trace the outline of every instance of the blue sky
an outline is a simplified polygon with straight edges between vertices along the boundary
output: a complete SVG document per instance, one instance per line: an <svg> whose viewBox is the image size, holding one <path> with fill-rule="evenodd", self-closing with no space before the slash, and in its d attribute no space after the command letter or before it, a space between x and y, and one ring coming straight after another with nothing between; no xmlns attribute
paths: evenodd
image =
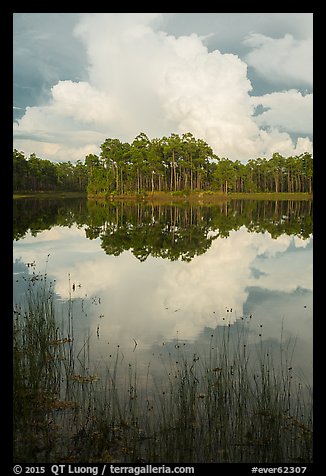
<svg viewBox="0 0 326 476"><path fill-rule="evenodd" d="M89 153L99 153L99 146L108 137L130 142L142 131L152 138L177 133L192 132L195 137L206 140L218 156L246 162L249 158L268 157L276 151L286 156L312 150L312 56L313 13L15 13L13 17L14 89L13 109L14 147L28 155L34 152L40 157L55 161L82 160Z"/></svg>

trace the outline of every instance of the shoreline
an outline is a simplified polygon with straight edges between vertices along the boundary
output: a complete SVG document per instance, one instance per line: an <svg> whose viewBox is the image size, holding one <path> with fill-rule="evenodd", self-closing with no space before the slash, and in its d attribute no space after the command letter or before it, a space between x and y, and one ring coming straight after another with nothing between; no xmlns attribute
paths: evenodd
<svg viewBox="0 0 326 476"><path fill-rule="evenodd" d="M13 199L32 198L80 198L84 197L87 198L87 194L86 192L64 191L37 191L33 192L17 191L18 192L13 192Z"/></svg>
<svg viewBox="0 0 326 476"><path fill-rule="evenodd" d="M97 200L112 201L160 202L161 203L165 202L172 203L176 202L191 203L218 203L233 200L270 200L274 201L281 200L313 200L313 194L305 192L300 193L280 192L253 192L233 193L225 194L221 192L204 191L184 192L147 192L140 194L101 194L93 195L82 192L72 192L68 191L48 192L38 191L36 192L13 192L13 199L32 198L57 198L86 198L91 201Z"/></svg>

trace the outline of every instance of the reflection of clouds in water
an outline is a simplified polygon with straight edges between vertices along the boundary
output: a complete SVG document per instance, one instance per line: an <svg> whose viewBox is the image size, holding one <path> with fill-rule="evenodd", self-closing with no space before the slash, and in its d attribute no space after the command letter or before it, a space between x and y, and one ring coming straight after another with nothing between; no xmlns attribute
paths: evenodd
<svg viewBox="0 0 326 476"><path fill-rule="evenodd" d="M81 261L84 253L93 253L99 251L99 241L93 241L91 247L89 241L85 239L85 232L83 228L78 228L74 226L70 228L66 227L54 226L49 230L45 230L39 233L34 237L29 233L22 239L14 243L13 247L14 251L14 256L21 257L24 262L36 262L36 269L40 272L44 272L47 259L48 261L47 270L56 280L64 280L66 292L62 290L63 294L62 297L68 297L67 275Z"/></svg>
<svg viewBox="0 0 326 476"><path fill-rule="evenodd" d="M296 236L294 236L293 239L294 246L297 248L303 247L304 248L311 245L312 241L311 239L307 240L301 238Z"/></svg>
<svg viewBox="0 0 326 476"><path fill-rule="evenodd" d="M189 319L193 318L197 331L196 335L204 325L212 326L211 312L215 311L218 318L217 324L223 324L221 318L225 316L225 307L233 308L232 318L243 316L243 307L248 295L247 286L252 285L261 286L270 289L293 290L298 286L312 288L312 263L310 251L303 253L296 253L295 258L286 252L292 241L291 237L284 235L275 240L267 234L249 234L243 226L239 231L233 231L227 239L217 239L205 255L195 258L186 266L173 266L162 278L162 285L159 292L167 306L174 308L181 308L184 312L184 319L182 323L178 322L179 329L183 329L190 339ZM257 272L254 277L251 267L254 263ZM260 255L265 255L265 260L256 259ZM191 326L191 332L195 331Z"/></svg>
<svg viewBox="0 0 326 476"><path fill-rule="evenodd" d="M312 353L313 349L313 319L312 315L313 311L313 297L312 290L299 288L292 291L271 290L257 287L248 288L248 299L244 307L246 311L254 314L256 323L264 325L261 330L263 339L273 339L278 342L282 339L286 349L290 339L291 344L290 349L294 344L294 359L298 367L303 370L305 376L311 375L313 357Z"/></svg>
<svg viewBox="0 0 326 476"><path fill-rule="evenodd" d="M242 315L252 286L274 291L280 290L290 292L299 286L308 289L312 289L312 262L309 241L284 235L272 240L269 234L249 233L245 227L231 232L229 238L217 238L206 253L196 257L189 263L178 261L173 262L150 257L142 264L128 251L117 257L105 255L99 244L99 240L85 240L84 229L55 227L39 234L37 238L28 237L15 245L17 253L26 261L36 260L41 270L47 254L51 253L47 271L56 281L56 292L63 298L69 298L68 274L72 282L81 283L82 287L75 290L72 297L97 296L101 298L101 305L90 305L88 318L93 326L100 325L101 339L132 347L134 337L140 346L149 346L158 339L170 339L179 336L186 339L196 339L205 326L214 327L218 324L225 324L223 317L234 319ZM269 316L268 306L275 306L271 300L260 312ZM232 312L227 313L226 308L232 308ZM105 315L100 320L98 315Z"/></svg>
<svg viewBox="0 0 326 476"><path fill-rule="evenodd" d="M262 274L259 278L259 286L268 289L291 292L298 287L311 290L313 286L312 280L313 274L313 263L311 253L310 245L312 245L312 240L295 240L288 237L288 245L284 250L280 250L272 255L272 259L263 259L258 257L253 260L253 267ZM252 280L247 284L256 285Z"/></svg>

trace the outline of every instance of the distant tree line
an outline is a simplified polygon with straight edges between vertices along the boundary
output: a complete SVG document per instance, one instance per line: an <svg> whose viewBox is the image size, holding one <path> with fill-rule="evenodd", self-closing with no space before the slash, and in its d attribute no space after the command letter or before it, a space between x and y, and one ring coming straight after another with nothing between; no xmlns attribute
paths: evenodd
<svg viewBox="0 0 326 476"><path fill-rule="evenodd" d="M33 153L27 159L23 152L14 149L13 154L13 191L77 191L86 192L88 180L87 173L87 169L82 161L78 161L74 164L69 161L65 162L54 163L49 160L39 158Z"/></svg>
<svg viewBox="0 0 326 476"><path fill-rule="evenodd" d="M74 164L70 162L53 163L48 160L39 159L33 153L27 160L22 152L14 151L14 190L72 190L87 191L89 195L104 196L118 194L153 192L157 191L180 192L205 191L238 192L313 192L313 158L309 152L298 155L287 157L275 152L270 159L262 158L251 159L245 164L225 158L221 158L214 154L211 147L202 139L197 139L190 133L179 135L174 133L169 136L150 140L145 133L140 133L131 144L115 139L106 139L101 146L100 155L90 154L86 156L84 163L79 161Z"/></svg>

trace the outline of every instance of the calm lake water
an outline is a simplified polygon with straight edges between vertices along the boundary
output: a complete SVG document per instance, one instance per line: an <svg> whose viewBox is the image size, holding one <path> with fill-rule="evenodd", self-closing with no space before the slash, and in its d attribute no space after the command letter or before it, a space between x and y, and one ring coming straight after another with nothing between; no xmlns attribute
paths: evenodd
<svg viewBox="0 0 326 476"><path fill-rule="evenodd" d="M313 258L312 203L308 201L234 201L212 206L174 205L170 206L122 203L96 203L81 199L41 200L21 199L14 201L13 285L15 303L22 302L26 291L26 277L38 272L47 274L48 279L55 282L56 301L63 317L69 303L73 302L73 311L76 341L82 350L86 338L91 350L91 365L98 370L118 346L126 360L137 360L140 376L157 359L164 346L172 348L182 345L193 352L207 351L212 331L239 322L250 323L250 341L253 346L263 340L278 352L281 346L294 346L292 367L307 383L312 381L312 330Z"/></svg>

